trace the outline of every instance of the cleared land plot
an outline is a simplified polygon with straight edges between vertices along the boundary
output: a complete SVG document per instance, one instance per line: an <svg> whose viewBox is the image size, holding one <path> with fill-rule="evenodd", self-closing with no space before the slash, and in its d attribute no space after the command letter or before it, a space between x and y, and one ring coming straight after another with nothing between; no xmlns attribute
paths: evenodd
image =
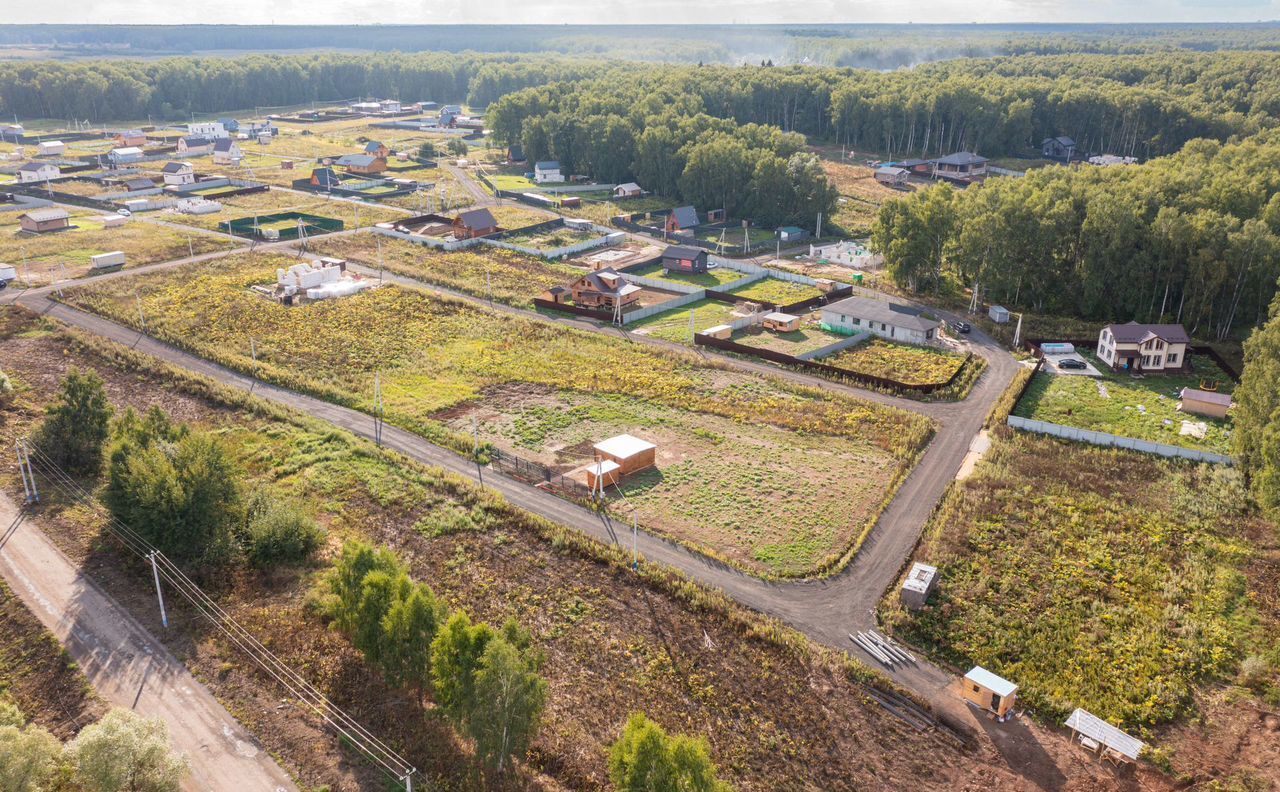
<svg viewBox="0 0 1280 792"><path fill-rule="evenodd" d="M687 273L668 271L659 262L637 269L629 270L630 274L702 288L718 289L726 284L731 283L746 277L746 273L724 267L716 267L708 269L706 273Z"/></svg>
<svg viewBox="0 0 1280 792"><path fill-rule="evenodd" d="M909 183L904 189L898 189L881 184L874 179L874 170L868 166L824 158L820 162L829 179L841 194L831 220L848 233L861 234L869 231L882 202L888 199L903 197L916 187Z"/></svg>
<svg viewBox="0 0 1280 792"><path fill-rule="evenodd" d="M346 229L367 226L406 216L405 212L370 204L359 204L351 201L273 189L265 192L234 196L218 200L224 207L221 211L202 215L189 215L166 211L162 217L168 221L216 231L222 231L222 222L238 218L294 211L342 220Z"/></svg>
<svg viewBox="0 0 1280 792"><path fill-rule="evenodd" d="M690 315L693 315L692 332L701 332L711 327L731 322L743 317L737 313L737 307L732 304L708 300L701 300L684 307L663 312L627 325L628 330L666 340L692 344Z"/></svg>
<svg viewBox="0 0 1280 792"><path fill-rule="evenodd" d="M383 265L392 272L487 299L522 308L532 307L532 299L549 287L566 284L586 271L562 263L481 245L463 251L448 253L410 242L366 233L318 240L310 250L322 255L342 257L376 267L379 263L379 246Z"/></svg>
<svg viewBox="0 0 1280 792"><path fill-rule="evenodd" d="M507 243L540 250L551 250L598 238L603 235L594 231L579 231L564 227L535 232L524 232L503 237L501 241Z"/></svg>
<svg viewBox="0 0 1280 792"><path fill-rule="evenodd" d="M506 229L515 229L557 218L556 214L547 210L541 210L517 203L507 202L500 206L489 207L490 212L498 222L500 227Z"/></svg>
<svg viewBox="0 0 1280 792"><path fill-rule="evenodd" d="M717 418L746 422L759 428L754 445L755 471L724 472L720 461L729 451L703 452L692 444L660 475L683 479L691 487L715 480L737 507L651 526L676 538L694 541L752 571L797 574L836 560L853 546L930 431L927 420L905 412L756 377L734 375L698 362L697 357L643 348L619 339L489 312L464 303L388 286L350 298L290 309L252 294L247 286L272 280L275 268L293 260L280 256L235 257L76 290L67 296L72 303L123 322L134 322L140 298L150 332L224 364L361 409L371 409L375 371L381 373L387 420L468 454L473 446L469 433L448 425L441 412L453 408L494 410L499 416L519 412L519 402L510 405L493 397L494 387L563 389L567 408L580 393L633 402L639 412L601 431L630 428L641 434L662 427L691 444L705 433L719 435ZM745 486L754 476L764 483L778 466L802 468L817 439L857 460L857 485L829 490ZM841 512L825 511L831 497L854 504ZM671 490L661 489L652 497L669 499ZM251 356L251 338L256 342L257 364ZM758 526L745 531L744 519Z"/></svg>
<svg viewBox="0 0 1280 792"><path fill-rule="evenodd" d="M1139 379L1127 374L1112 372L1094 356L1081 352L1102 373L1101 377L1058 376L1042 373L1037 375L1013 412L1017 416L1128 437L1224 454L1230 453L1231 418L1217 419L1181 412L1177 409L1179 393L1183 387L1198 388L1204 378L1217 379L1221 392L1230 393L1233 387L1232 381L1205 356L1192 356L1198 371L1191 374L1152 374ZM1183 433L1183 421L1204 425L1204 438Z"/></svg>
<svg viewBox="0 0 1280 792"><path fill-rule="evenodd" d="M819 296L823 293L815 286L767 277L746 285L730 290L731 294L744 300L780 305L787 305Z"/></svg>
<svg viewBox="0 0 1280 792"><path fill-rule="evenodd" d="M522 172L511 171L507 172L485 173L486 178L500 190L516 192L527 192L540 190L540 186L524 176Z"/></svg>
<svg viewBox="0 0 1280 792"><path fill-rule="evenodd" d="M513 789L607 789L607 749L632 711L644 711L673 731L707 734L723 778L744 792L791 788L799 774L820 789L909 783L922 777L944 788L1016 781L988 748L971 755L943 747L867 699L854 665L705 590L680 582L645 563L636 575L624 556L537 520L461 480L382 451L321 424L236 399L227 404L200 382L126 353L99 354L38 326L2 332L7 369L28 397L20 411L5 411L0 436L7 444L32 428L68 368L94 369L102 375L116 410L163 405L174 417L217 432L233 460L249 468L249 486L287 491L316 510L332 541L315 565L262 575L239 569L212 587L220 606L356 718L406 757L435 786L469 792L495 788L430 704L424 711L414 691L389 689L342 637L306 608L305 594L347 537L391 545L449 606L496 625L511 616L531 631L535 647L546 654L547 706L528 760L517 763L501 786ZM321 723L280 699L285 693L175 597L168 601L172 628L159 630L149 572L112 543L99 539L99 524L84 510L49 501L44 516L62 548L169 646L305 788L384 790L386 781L376 770L349 759L339 739Z"/></svg>
<svg viewBox="0 0 1280 792"><path fill-rule="evenodd" d="M757 326L734 333L731 340L737 343L792 355L797 355L813 351L844 339L845 336L823 330L817 322L808 321L802 323L798 330L790 332L780 333Z"/></svg>
<svg viewBox="0 0 1280 792"><path fill-rule="evenodd" d="M873 376L885 378L912 385L923 385L947 382L965 364L965 356L954 352L932 348L894 343L877 338L871 338L850 349L843 350L822 359L822 363L839 368Z"/></svg>
<svg viewBox="0 0 1280 792"><path fill-rule="evenodd" d="M676 205L675 201L658 196L645 196L645 197L600 201L584 200L582 206L571 210L566 210L566 214L591 220L602 225L610 225L613 217L637 213L671 209Z"/></svg>
<svg viewBox="0 0 1280 792"><path fill-rule="evenodd" d="M1133 452L1104 449L1013 432L998 441L970 478L950 491L927 534L918 559L939 567L941 583L928 608L914 616L898 608L893 590L881 609L897 632L964 667L977 663L1019 683L1020 699L1042 716L1058 720L1077 706L1134 729L1180 718L1195 708L1193 698L1201 682L1231 677L1243 658L1273 647L1276 597L1260 595L1258 585L1277 576L1276 529L1251 512L1238 472L1224 466L1193 466Z"/></svg>
<svg viewBox="0 0 1280 792"><path fill-rule="evenodd" d="M125 254L127 267L160 262L227 248L228 241L195 232L190 233L133 218L120 227L106 229L97 218L110 212L71 209L73 229L33 235L19 233L18 212L0 213L0 262L11 263L18 269L18 282L30 281L33 286L46 285L60 279L80 277L90 272L90 256L122 250Z"/></svg>

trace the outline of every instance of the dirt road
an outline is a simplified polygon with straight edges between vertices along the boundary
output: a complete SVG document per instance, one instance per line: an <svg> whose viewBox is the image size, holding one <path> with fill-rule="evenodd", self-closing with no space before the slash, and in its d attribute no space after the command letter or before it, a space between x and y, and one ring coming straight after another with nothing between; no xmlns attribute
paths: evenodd
<svg viewBox="0 0 1280 792"><path fill-rule="evenodd" d="M113 599L80 574L78 566L60 552L39 529L39 520L27 519L0 551L0 575L38 618L62 643L101 697L114 706L128 708L148 717L159 717L166 723L173 746L190 758L191 772L183 787L191 792L292 792L298 788L256 741L175 658ZM0 525L8 526L18 513L18 505L0 492Z"/></svg>

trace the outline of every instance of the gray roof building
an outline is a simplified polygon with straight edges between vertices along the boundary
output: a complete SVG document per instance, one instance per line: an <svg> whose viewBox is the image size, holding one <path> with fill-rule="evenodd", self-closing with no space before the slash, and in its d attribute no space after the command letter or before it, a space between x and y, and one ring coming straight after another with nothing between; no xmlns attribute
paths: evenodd
<svg viewBox="0 0 1280 792"><path fill-rule="evenodd" d="M826 306L822 311L858 318L865 321L878 322L925 333L941 326L941 322L923 317L923 310L910 306L862 297L852 296Z"/></svg>

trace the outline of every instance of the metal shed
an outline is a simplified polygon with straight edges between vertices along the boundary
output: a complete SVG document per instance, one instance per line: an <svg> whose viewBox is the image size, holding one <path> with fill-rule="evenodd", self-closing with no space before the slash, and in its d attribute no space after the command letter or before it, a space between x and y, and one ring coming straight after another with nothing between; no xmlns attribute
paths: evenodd
<svg viewBox="0 0 1280 792"><path fill-rule="evenodd" d="M928 598L934 589L937 578L937 568L920 562L915 562L903 582L900 592L900 602L906 607L915 610L925 607Z"/></svg>

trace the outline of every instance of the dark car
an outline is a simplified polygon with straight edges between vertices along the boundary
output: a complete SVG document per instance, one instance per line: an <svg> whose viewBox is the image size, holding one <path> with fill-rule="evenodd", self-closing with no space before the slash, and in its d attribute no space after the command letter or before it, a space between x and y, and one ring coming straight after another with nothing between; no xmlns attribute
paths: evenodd
<svg viewBox="0 0 1280 792"><path fill-rule="evenodd" d="M962 321L953 321L951 324L952 329L958 333L963 334L969 333L972 329L969 323Z"/></svg>
<svg viewBox="0 0 1280 792"><path fill-rule="evenodd" d="M1062 369L1081 370L1088 368L1083 360L1074 359L1065 359L1057 362L1057 366Z"/></svg>

